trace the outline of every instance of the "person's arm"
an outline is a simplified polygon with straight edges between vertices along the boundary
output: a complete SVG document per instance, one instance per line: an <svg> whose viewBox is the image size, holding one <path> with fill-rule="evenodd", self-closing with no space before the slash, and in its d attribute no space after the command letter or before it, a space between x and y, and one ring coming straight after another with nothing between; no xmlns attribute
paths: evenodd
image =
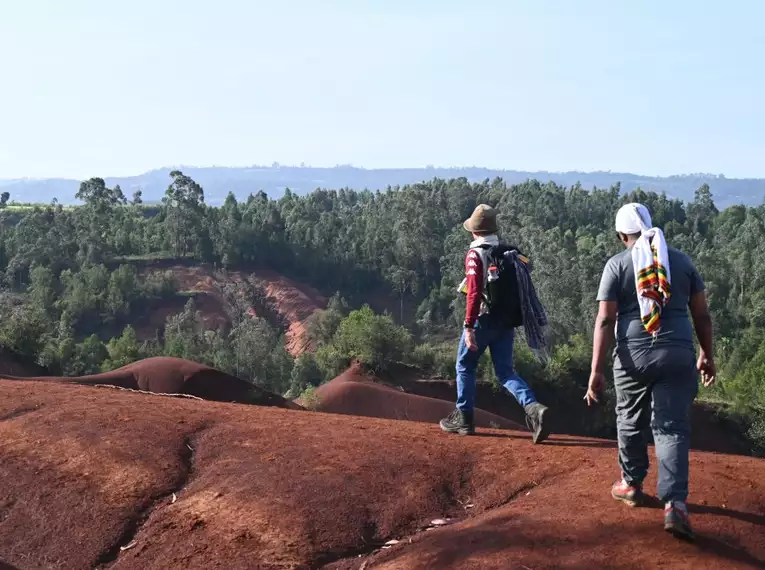
<svg viewBox="0 0 765 570"><path fill-rule="evenodd" d="M701 290L693 294L690 299L689 306L696 333L701 349L697 364L697 368L701 375L702 384L706 387L710 387L716 382L716 365L714 360L713 343L713 327L711 317L709 313L705 291Z"/></svg>
<svg viewBox="0 0 765 570"><path fill-rule="evenodd" d="M470 250L467 255L465 261L465 269L467 294L466 305L466 313L464 323L465 329L472 329L480 313L483 290L483 263L480 255L475 250Z"/></svg>
<svg viewBox="0 0 765 570"><path fill-rule="evenodd" d="M594 330L593 351L591 365L591 372L595 374L603 374L606 360L606 356L614 341L615 334L614 329L617 318L617 301L600 301L598 314L596 318Z"/></svg>
<svg viewBox="0 0 765 570"><path fill-rule="evenodd" d="M705 291L699 291L690 298L689 306L697 338L703 354L710 360L713 356L713 329L711 317L709 313Z"/></svg>
<svg viewBox="0 0 765 570"><path fill-rule="evenodd" d="M474 351L478 350L474 327L480 313L481 304L483 295L483 263L481 257L477 252L470 250L467 255L465 260L467 297L466 312L464 323L464 339L469 350Z"/></svg>
<svg viewBox="0 0 765 570"><path fill-rule="evenodd" d="M593 350L591 364L591 372L587 390L584 398L588 406L598 402L601 394L605 388L605 377L604 370L607 353L614 341L614 330L618 314L618 295L620 283L619 273L612 259L605 267L601 280L597 297L599 308L594 327Z"/></svg>
<svg viewBox="0 0 765 570"><path fill-rule="evenodd" d="M714 359L713 334L713 324L709 312L705 289L705 283L691 262L689 307L695 331L701 349L697 364L697 368L701 375L702 382L705 387L713 385L716 380L716 367Z"/></svg>

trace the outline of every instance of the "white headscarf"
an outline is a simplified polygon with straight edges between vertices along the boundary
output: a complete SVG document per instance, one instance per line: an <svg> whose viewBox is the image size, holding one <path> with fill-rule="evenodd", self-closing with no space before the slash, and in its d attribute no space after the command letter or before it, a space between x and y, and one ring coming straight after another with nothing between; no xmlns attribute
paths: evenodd
<svg viewBox="0 0 765 570"><path fill-rule="evenodd" d="M628 235L638 234L647 231L651 229L652 223L651 215L648 210L644 205L637 203L628 203L620 208L616 216L616 231Z"/></svg>
<svg viewBox="0 0 765 570"><path fill-rule="evenodd" d="M635 276L637 293L641 311L641 317L646 330L655 336L660 327L659 318L663 306L668 302L671 295L671 275L666 240L661 229L652 227L652 220L649 211L644 205L637 203L629 203L620 208L616 216L615 226L617 232L628 235L641 234L633 247L631 252ZM650 269L651 283L641 283L640 274ZM661 271L666 275L666 283L658 278Z"/></svg>

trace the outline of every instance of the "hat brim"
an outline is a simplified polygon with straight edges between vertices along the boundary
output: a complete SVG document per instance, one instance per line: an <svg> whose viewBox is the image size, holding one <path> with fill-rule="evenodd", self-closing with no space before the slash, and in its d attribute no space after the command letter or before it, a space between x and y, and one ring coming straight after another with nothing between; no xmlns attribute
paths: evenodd
<svg viewBox="0 0 765 570"><path fill-rule="evenodd" d="M463 228L467 231L471 233L496 233L498 230L496 223L493 227L480 229L474 227L471 222L470 218L463 223Z"/></svg>

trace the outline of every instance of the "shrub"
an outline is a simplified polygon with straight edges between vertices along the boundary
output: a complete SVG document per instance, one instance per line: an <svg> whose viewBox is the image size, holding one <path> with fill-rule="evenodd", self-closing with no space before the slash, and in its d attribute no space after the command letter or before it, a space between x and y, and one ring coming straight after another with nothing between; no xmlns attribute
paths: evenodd
<svg viewBox="0 0 765 570"><path fill-rule="evenodd" d="M324 379L323 373L314 355L310 353L303 353L295 359L291 373L290 382L290 387L285 397L292 400L308 388L320 385Z"/></svg>
<svg viewBox="0 0 765 570"><path fill-rule="evenodd" d="M431 375L439 378L454 379L456 375L455 365L456 351L456 341L450 343L430 344L428 343L417 345L410 355L411 363Z"/></svg>
<svg viewBox="0 0 765 570"><path fill-rule="evenodd" d="M759 457L765 457L765 410L756 410L751 413L752 422L746 434L752 446L752 450L753 454Z"/></svg>
<svg viewBox="0 0 765 570"><path fill-rule="evenodd" d="M301 394L299 399L303 407L312 411L317 411L321 403L319 395L316 392L316 388L312 386L308 386Z"/></svg>
<svg viewBox="0 0 765 570"><path fill-rule="evenodd" d="M376 371L382 371L388 368L391 363L403 361L410 350L411 336L407 329L401 326L397 326L388 315L376 315L369 306L365 305L361 309L351 312L340 324L333 338L333 345L339 356L348 360L361 362Z"/></svg>

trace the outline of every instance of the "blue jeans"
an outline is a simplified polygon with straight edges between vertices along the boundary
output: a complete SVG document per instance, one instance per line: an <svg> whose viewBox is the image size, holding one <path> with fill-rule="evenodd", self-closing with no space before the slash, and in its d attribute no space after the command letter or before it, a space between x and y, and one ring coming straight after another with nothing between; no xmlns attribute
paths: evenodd
<svg viewBox="0 0 765 570"><path fill-rule="evenodd" d="M493 327L484 316L478 322L475 333L478 350L473 352L467 348L464 331L459 344L456 367L457 375L457 408L463 411L469 412L473 410L475 406L476 371L480 357L489 348L495 372L499 381L516 399L521 406L525 407L536 402L536 398L533 392L524 379L515 372L513 365L514 343L515 330L511 328Z"/></svg>
<svg viewBox="0 0 765 570"><path fill-rule="evenodd" d="M692 403L698 392L698 373L693 352L688 350L676 351L661 351L654 349L658 354L655 362L645 363L625 353L615 359L614 368L619 455L619 463L624 479L631 484L642 484L649 467L647 428L652 429L658 468L657 494L661 501L686 501L688 494L690 436L690 415Z"/></svg>

